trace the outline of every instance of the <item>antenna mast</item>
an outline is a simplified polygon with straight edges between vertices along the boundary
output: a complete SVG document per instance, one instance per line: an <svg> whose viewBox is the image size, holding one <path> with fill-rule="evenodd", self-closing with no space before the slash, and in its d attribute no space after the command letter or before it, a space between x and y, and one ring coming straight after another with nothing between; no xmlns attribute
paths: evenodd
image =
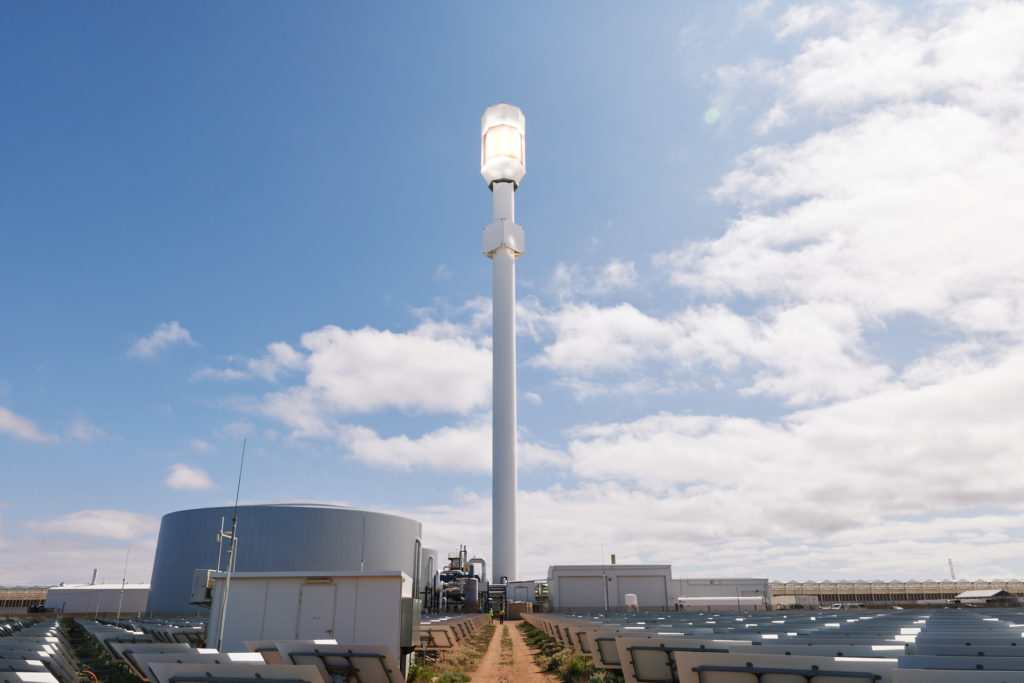
<svg viewBox="0 0 1024 683"><path fill-rule="evenodd" d="M244 461L245 448L247 439L243 437L243 443L239 474L236 490L236 497L233 511L232 528L230 533L226 534L222 531L220 536L229 538L228 557L226 572L224 595L221 607L220 627L218 635L217 650L220 651L222 647L231 576L235 564L237 545L237 512Z"/></svg>
<svg viewBox="0 0 1024 683"><path fill-rule="evenodd" d="M957 580L955 574L953 562L951 558L950 559L949 557L948 562L951 578L954 582L955 581Z"/></svg>
<svg viewBox="0 0 1024 683"><path fill-rule="evenodd" d="M123 574L116 621L117 625L120 626L120 618L126 581L126 577L130 552L130 547L126 552L126 557L125 566Z"/></svg>

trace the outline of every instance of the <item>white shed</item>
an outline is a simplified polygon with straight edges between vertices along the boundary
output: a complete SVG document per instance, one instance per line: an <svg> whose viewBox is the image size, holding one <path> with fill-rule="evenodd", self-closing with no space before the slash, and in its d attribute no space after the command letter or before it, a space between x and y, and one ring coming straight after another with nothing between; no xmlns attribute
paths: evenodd
<svg viewBox="0 0 1024 683"><path fill-rule="evenodd" d="M626 609L625 594L635 594L641 611L666 611L670 606L671 565L626 565L618 564L613 565L573 565L551 566L548 571L548 581L551 597L551 606L554 611L563 612L577 611L582 612L620 612Z"/></svg>

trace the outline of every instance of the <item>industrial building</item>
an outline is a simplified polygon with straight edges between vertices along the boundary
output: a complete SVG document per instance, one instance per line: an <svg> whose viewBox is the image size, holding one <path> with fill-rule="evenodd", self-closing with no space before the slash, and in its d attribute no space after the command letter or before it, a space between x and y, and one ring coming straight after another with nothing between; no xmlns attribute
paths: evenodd
<svg viewBox="0 0 1024 683"><path fill-rule="evenodd" d="M234 572L308 572L319 573L344 572L401 571L414 580L413 593L419 593L425 575L433 575L437 565L437 552L421 548L421 523L399 516L322 504L265 504L232 506L184 510L165 515L161 521L146 612L153 614L196 614L196 606L190 602L196 570L227 570L229 541L219 542L221 532L231 529L233 516L237 514L237 545Z"/></svg>
<svg viewBox="0 0 1024 683"><path fill-rule="evenodd" d="M149 593L150 584L117 584L72 584L53 587L48 589L45 599L45 609L65 614L110 615L122 614L129 615L141 613L146 610Z"/></svg>
<svg viewBox="0 0 1024 683"><path fill-rule="evenodd" d="M573 565L551 566L547 572L552 612L625 612L630 606L642 611L667 611L711 608L734 609L740 611L763 611L770 605L771 589L767 579L753 578L671 578L671 565L633 565L611 564L607 565Z"/></svg>

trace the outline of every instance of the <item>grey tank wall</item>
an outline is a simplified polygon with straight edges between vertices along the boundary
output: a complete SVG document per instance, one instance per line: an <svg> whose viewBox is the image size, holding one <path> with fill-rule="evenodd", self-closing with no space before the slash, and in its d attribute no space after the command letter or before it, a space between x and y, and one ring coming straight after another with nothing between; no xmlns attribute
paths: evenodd
<svg viewBox="0 0 1024 683"><path fill-rule="evenodd" d="M415 580L423 525L413 520L398 516L327 505L270 504L238 506L238 540L235 571L403 571ZM154 614L196 613L196 606L189 605L194 569L215 569L218 565L217 537L223 519L225 530L230 532L233 508L229 506L186 510L167 514L162 518L151 581L147 612ZM221 553L220 568L227 568L227 544L225 540Z"/></svg>
<svg viewBox="0 0 1024 683"><path fill-rule="evenodd" d="M432 587L434 576L440 569L438 562L438 551L430 548L423 548L421 552L420 570L419 593L416 597L422 598L422 592L424 587Z"/></svg>

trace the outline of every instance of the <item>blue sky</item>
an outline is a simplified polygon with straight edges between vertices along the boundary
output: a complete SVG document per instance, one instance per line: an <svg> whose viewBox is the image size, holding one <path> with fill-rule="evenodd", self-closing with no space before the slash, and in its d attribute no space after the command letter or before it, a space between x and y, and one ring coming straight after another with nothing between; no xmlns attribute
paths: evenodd
<svg viewBox="0 0 1024 683"><path fill-rule="evenodd" d="M780 580L944 578L949 557L969 579L1021 577L1024 368L1024 211L1017 197L1024 174L1024 9L1017 3L534 3L486 8L448 3L391 8L365 3L15 3L4 6L0 29L0 233L4 240L0 277L0 585L118 578L130 548L129 580L148 580L160 515L233 501L242 438L248 441L242 500L327 502L401 513L423 522L426 546L490 555L490 262L480 254L480 230L490 221L490 195L479 173L479 117L490 103L514 102L527 116L527 173L517 195L517 221L526 227L526 254L519 262L520 574L542 578L549 564L597 562L613 551L621 562L671 562L677 575L758 575Z"/></svg>

